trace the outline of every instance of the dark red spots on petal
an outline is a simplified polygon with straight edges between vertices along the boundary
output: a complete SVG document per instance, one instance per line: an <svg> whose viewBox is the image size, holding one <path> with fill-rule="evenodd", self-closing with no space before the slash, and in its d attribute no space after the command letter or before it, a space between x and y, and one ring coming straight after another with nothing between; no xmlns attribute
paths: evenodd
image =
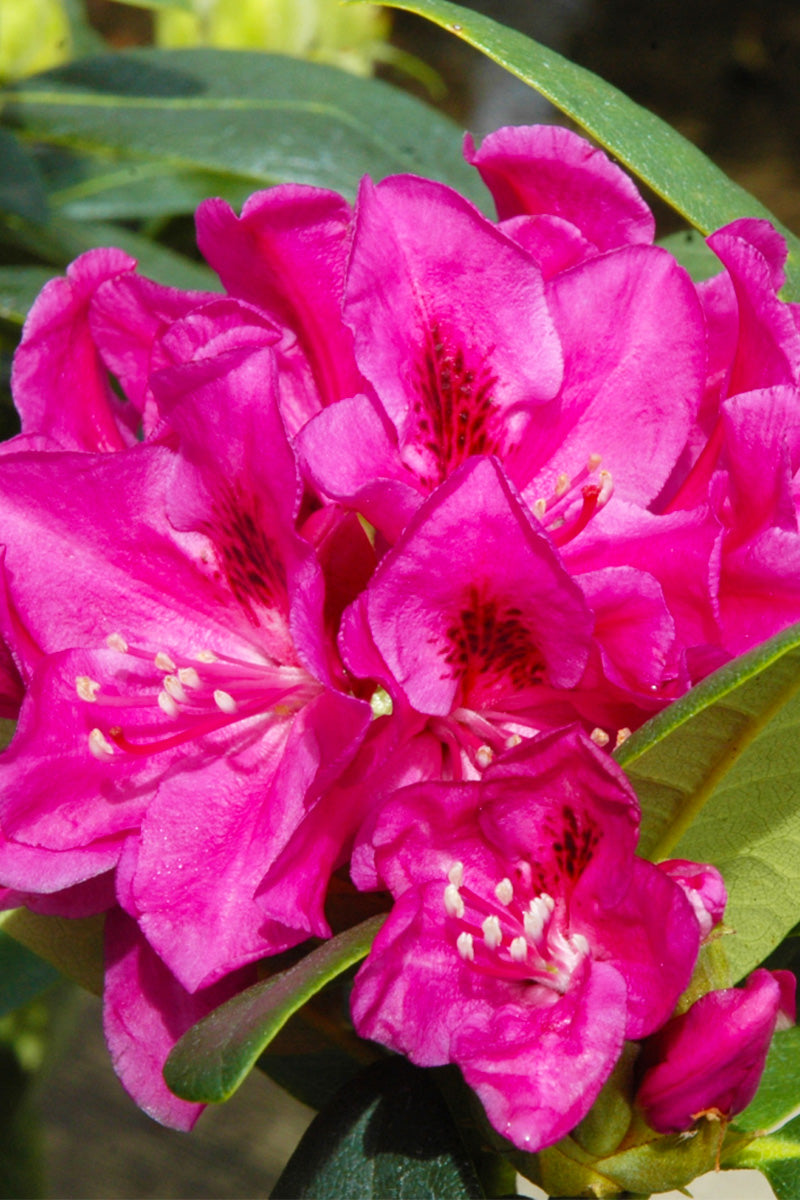
<svg viewBox="0 0 800 1200"><path fill-rule="evenodd" d="M285 569L276 547L266 531L262 502L258 494L245 495L237 489L231 489L217 497L214 503L214 523L207 529L215 544L225 576L233 593L253 625L259 625L258 608L278 609L283 614L288 613L287 583Z"/></svg>
<svg viewBox="0 0 800 1200"><path fill-rule="evenodd" d="M500 448L501 432L497 427L497 405L494 398L497 379L475 348L466 349L445 333L439 323L433 323L424 344L418 366L415 391L418 396L413 405L413 425L410 435L430 467L422 482L429 488L437 486L457 467L472 455L496 453Z"/></svg>
<svg viewBox="0 0 800 1200"><path fill-rule="evenodd" d="M575 883L588 866L592 859L599 840L599 832L593 822L584 815L579 816L570 806L565 804L560 813L561 820L558 828L553 830L553 840L552 847L556 872L563 879Z"/></svg>
<svg viewBox="0 0 800 1200"><path fill-rule="evenodd" d="M509 691L520 691L541 682L544 674L544 662L530 630L523 620L521 610L495 597L483 595L479 586L471 585L465 602L446 631L449 644L444 659L461 683L461 702L466 703L469 698L476 699L476 691L485 697L487 693L502 694Z"/></svg>

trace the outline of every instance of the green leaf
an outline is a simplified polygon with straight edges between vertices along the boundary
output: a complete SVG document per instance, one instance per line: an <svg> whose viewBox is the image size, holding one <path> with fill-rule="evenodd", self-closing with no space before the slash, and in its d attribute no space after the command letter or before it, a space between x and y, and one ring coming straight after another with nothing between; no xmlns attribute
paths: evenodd
<svg viewBox="0 0 800 1200"><path fill-rule="evenodd" d="M3 229L0 225L0 240L4 240L62 268L77 256L92 248L104 246L116 246L126 251L138 260L140 272L162 283L178 288L219 291L221 286L217 277L208 267L119 225L95 223L74 222L57 215L45 225L36 225L9 218Z"/></svg>
<svg viewBox="0 0 800 1200"><path fill-rule="evenodd" d="M791 1122L773 1134L755 1139L725 1163L725 1167L757 1169L762 1172L769 1182L778 1200L798 1200L800 1196L800 1119Z"/></svg>
<svg viewBox="0 0 800 1200"><path fill-rule="evenodd" d="M55 273L50 269L42 267L29 266L25 267L0 267L0 319L22 325L33 302L41 289Z"/></svg>
<svg viewBox="0 0 800 1200"><path fill-rule="evenodd" d="M96 995L103 995L103 916L70 919L33 913L23 908L0 913L0 925L3 931L54 966L57 970Z"/></svg>
<svg viewBox="0 0 800 1200"><path fill-rule="evenodd" d="M514 30L505 27L480 14L446 0L380 0L386 6L412 12L430 20L460 37L545 96L705 235L738 217L751 216L769 218L787 238L789 249L786 295L788 299L800 300L800 242L767 209L718 169L701 151L659 118L589 71Z"/></svg>
<svg viewBox="0 0 800 1200"><path fill-rule="evenodd" d="M221 196L236 208L240 207L252 190L252 183L234 176L207 171L180 170L162 161L135 160L116 154L74 154L60 147L50 149L40 160L50 205L64 216L78 221L130 221L193 213L199 204L209 196Z"/></svg>
<svg viewBox="0 0 800 1200"><path fill-rule="evenodd" d="M332 68L279 55L200 48L172 51L149 49L87 59L25 81L2 94L5 121L21 129L25 137L84 150L114 152L124 156L164 163L177 170L215 172L233 176L255 187L290 181L330 187L353 197L362 174L380 178L397 172L413 172L437 178L484 203L489 201L476 172L462 160L459 129L447 118L389 85Z"/></svg>
<svg viewBox="0 0 800 1200"><path fill-rule="evenodd" d="M800 900L800 625L794 626L714 673L631 736L614 754L629 776L643 806L640 851L653 859L676 857L714 863L723 873L730 896L725 921L737 934L725 941L734 980L755 967L796 923Z"/></svg>
<svg viewBox="0 0 800 1200"><path fill-rule="evenodd" d="M48 204L42 179L34 162L15 136L6 129L0 129L0 160L2 167L0 174L0 210L16 214L30 220L41 222L47 218Z"/></svg>
<svg viewBox="0 0 800 1200"><path fill-rule="evenodd" d="M25 947L0 929L0 1018L25 1004L58 980L61 975L51 965Z"/></svg>
<svg viewBox="0 0 800 1200"><path fill-rule="evenodd" d="M172 1050L164 1069L164 1077L171 1090L181 1098L196 1102L219 1102L228 1098L241 1084L261 1054L292 1014L333 979L366 956L386 915L380 914L324 943L290 968L250 987L224 1004L187 1032Z"/></svg>
<svg viewBox="0 0 800 1200"><path fill-rule="evenodd" d="M414 1067L403 1059L391 1058L370 1067L338 1092L331 1105L314 1119L272 1192L272 1200L307 1198L315 1200L381 1200L466 1200L485 1196L446 1105L433 1080L432 1073Z"/></svg>
<svg viewBox="0 0 800 1200"><path fill-rule="evenodd" d="M658 240L658 244L669 252L688 272L694 282L700 282L720 272L722 268L721 262L696 230L686 230L671 234Z"/></svg>
<svg viewBox="0 0 800 1200"><path fill-rule="evenodd" d="M774 1034L757 1094L747 1109L735 1118L736 1128L748 1131L776 1130L800 1115L800 1027L795 1026Z"/></svg>

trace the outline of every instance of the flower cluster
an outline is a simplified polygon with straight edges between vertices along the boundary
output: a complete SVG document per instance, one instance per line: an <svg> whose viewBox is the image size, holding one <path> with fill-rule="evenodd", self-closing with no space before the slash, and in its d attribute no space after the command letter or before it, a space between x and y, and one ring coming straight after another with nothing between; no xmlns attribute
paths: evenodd
<svg viewBox="0 0 800 1200"><path fill-rule="evenodd" d="M384 891L392 910L354 986L355 1028L423 1065L457 1062L498 1131L533 1151L568 1133L590 1108L628 1040L650 1039L640 1103L656 1129L686 1129L701 1112L733 1113L752 1093L776 1019L793 1007L786 982L761 972L743 993L714 993L668 1024L724 904L724 886L712 867L638 860L639 802L609 753L621 739L718 665L800 617L798 501L800 348L798 309L778 301L785 247L765 222L740 220L709 239L722 269L700 286L654 240L654 219L628 178L598 151L562 128L505 128L465 151L496 201L496 222L444 185L409 175L362 184L355 207L327 190L285 185L253 196L238 217L219 199L197 212L198 243L224 291L184 293L144 279L121 251L91 250L45 288L29 315L12 380L23 432L3 447L0 475L0 702L19 728L0 764L0 878L4 903L69 917L106 912L106 1034L120 1077L138 1102L161 1121L188 1128L200 1110L168 1093L160 1067L181 1032L252 979L256 961L331 931L324 908L332 873L347 869L357 889ZM729 1012L751 1036L746 1079L704 1028L725 1029ZM686 1076L699 1037L712 1047L699 1098Z"/></svg>

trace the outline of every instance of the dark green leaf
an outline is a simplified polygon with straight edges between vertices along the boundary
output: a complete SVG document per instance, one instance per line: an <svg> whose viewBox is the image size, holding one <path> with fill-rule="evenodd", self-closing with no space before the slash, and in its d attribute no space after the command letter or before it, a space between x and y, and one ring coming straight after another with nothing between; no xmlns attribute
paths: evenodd
<svg viewBox="0 0 800 1200"><path fill-rule="evenodd" d="M782 231L789 244L787 298L800 300L800 242L761 204L732 181L697 148L660 119L593 74L521 34L471 10L445 0L382 0L387 6L420 14L476 47L547 98L613 154L704 235L741 216L767 217Z"/></svg>
<svg viewBox="0 0 800 1200"><path fill-rule="evenodd" d="M142 220L180 214L191 214L203 200L210 196L221 196L235 207L239 208L252 190L252 183L227 174L177 169L162 161L139 160L104 154L75 154L59 147L42 156L40 162L51 206L71 220L96 221Z"/></svg>
<svg viewBox="0 0 800 1200"><path fill-rule="evenodd" d="M32 221L39 222L46 220L48 211L47 197L39 171L28 153L19 143L18 139L6 129L0 129L0 160L2 167L0 174L0 210L18 215Z"/></svg>
<svg viewBox="0 0 800 1200"><path fill-rule="evenodd" d="M128 5L136 7L154 10L163 9L175 9L191 13L195 10L191 0L124 0Z"/></svg>
<svg viewBox="0 0 800 1200"><path fill-rule="evenodd" d="M366 956L386 915L378 915L324 943L291 968L253 986L231 999L186 1033L172 1050L164 1069L165 1081L175 1094L187 1100L199 1102L217 1102L227 1099L240 1085L266 1047L293 1014L328 983Z"/></svg>
<svg viewBox="0 0 800 1200"><path fill-rule="evenodd" d="M13 1011L38 995L61 977L54 967L5 933L0 928L0 1017Z"/></svg>
<svg viewBox="0 0 800 1200"><path fill-rule="evenodd" d="M5 933L49 963L65 976L97 995L103 995L103 915L70 919L33 913L23 908L0 913L0 922Z"/></svg>
<svg viewBox="0 0 800 1200"><path fill-rule="evenodd" d="M730 897L725 921L736 933L725 942L734 980L756 967L795 924L800 906L800 626L796 625L715 673L636 732L614 754L631 779L643 806L641 852L653 858L677 857L714 863L723 873Z"/></svg>
<svg viewBox="0 0 800 1200"><path fill-rule="evenodd" d="M171 51L149 49L88 59L28 80L3 94L5 120L21 128L27 138L84 150L104 151L166 164L177 170L223 173L245 180L252 188L288 181L326 186L352 196L362 175L382 176L409 171L437 178L486 203L488 198L476 173L462 161L459 131L449 119L389 85L328 67L278 55L203 48Z"/></svg>
<svg viewBox="0 0 800 1200"><path fill-rule="evenodd" d="M54 270L42 267L30 266L26 267L0 267L0 318L21 326L34 300L43 286L54 274Z"/></svg>
<svg viewBox="0 0 800 1200"><path fill-rule="evenodd" d="M181 288L205 290L222 290L218 278L209 268L146 237L132 232L120 225L95 223L73 222L58 215L42 226L10 219L0 229L0 239L34 254L60 268L87 250L101 246L117 246L136 258L141 272L162 283Z"/></svg>
<svg viewBox="0 0 800 1200"><path fill-rule="evenodd" d="M312 1122L272 1193L272 1200L295 1200L302 1197L317 1200L386 1200L463 1200L485 1196L472 1164L468 1159L455 1124L430 1074L412 1066L403 1059L394 1058L372 1065L339 1092L328 1108Z"/></svg>

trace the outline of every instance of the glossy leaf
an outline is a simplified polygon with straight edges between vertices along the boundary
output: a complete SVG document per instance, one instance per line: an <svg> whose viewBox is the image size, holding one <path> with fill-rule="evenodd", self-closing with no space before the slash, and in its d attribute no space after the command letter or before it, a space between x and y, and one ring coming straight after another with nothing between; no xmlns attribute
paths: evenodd
<svg viewBox="0 0 800 1200"><path fill-rule="evenodd" d="M722 271L722 264L701 235L695 230L686 230L671 234L659 240L658 244L668 251L688 272L694 282L700 282Z"/></svg>
<svg viewBox="0 0 800 1200"><path fill-rule="evenodd" d="M467 1200L485 1195L446 1105L433 1080L432 1073L414 1067L403 1059L391 1058L373 1065L339 1091L330 1105L311 1124L272 1193L272 1200L295 1200L302 1197L317 1200L383 1200Z"/></svg>
<svg viewBox="0 0 800 1200"><path fill-rule="evenodd" d="M725 921L737 934L725 942L734 980L749 972L776 946L797 921L800 902L800 628L796 625L716 672L636 732L614 755L627 772L643 805L641 852L655 859L677 857L714 863L723 873L730 895Z"/></svg>
<svg viewBox="0 0 800 1200"><path fill-rule="evenodd" d="M78 984L97 995L103 995L103 915L72 919L36 914L22 908L0 913L0 926L2 930Z"/></svg>
<svg viewBox="0 0 800 1200"><path fill-rule="evenodd" d="M171 51L149 49L87 59L34 78L2 93L5 120L40 141L165 163L176 169L224 173L247 181L252 189L287 181L330 187L353 197L359 180L365 173L377 178L399 172L413 172L437 178L488 204L488 198L476 173L462 161L460 131L450 120L420 102L376 80L360 78L334 68L280 55L203 48Z"/></svg>
<svg viewBox="0 0 800 1200"><path fill-rule="evenodd" d="M0 929L0 1018L25 1004L35 997L60 978L59 972L51 965Z"/></svg>
<svg viewBox="0 0 800 1200"><path fill-rule="evenodd" d="M181 1098L195 1102L219 1102L228 1098L240 1085L266 1047L294 1013L329 982L366 956L386 915L371 918L326 942L308 954L294 966L250 987L224 1004L187 1032L172 1050L164 1069L164 1076L170 1089Z"/></svg>
<svg viewBox="0 0 800 1200"><path fill-rule="evenodd" d="M484 15L445 0L381 0L386 6L412 12L431 20L478 49L539 92L614 155L618 160L705 235L741 216L767 217L786 235L790 250L786 292L789 299L800 299L800 242L762 204L733 182L698 149L657 116L638 105L596 75L516 31L500 25Z"/></svg>

